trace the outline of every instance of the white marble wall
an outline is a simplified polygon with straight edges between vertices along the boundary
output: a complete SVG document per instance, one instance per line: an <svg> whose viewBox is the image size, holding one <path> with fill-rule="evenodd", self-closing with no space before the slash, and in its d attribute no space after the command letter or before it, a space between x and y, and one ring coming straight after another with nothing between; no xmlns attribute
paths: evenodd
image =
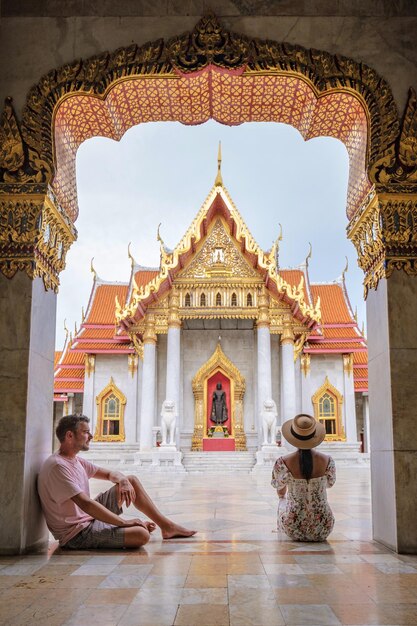
<svg viewBox="0 0 417 626"><path fill-rule="evenodd" d="M183 394L183 431L192 433L194 428L194 398L192 390L192 380L199 369L212 355L217 346L219 334L221 335L221 346L226 355L240 371L245 378L246 384L246 390L244 400L244 427L246 432L254 432L256 427L255 403L256 367L256 347L254 337L254 333L252 329L235 330L223 328L219 330L215 319L214 330L207 329L202 333L202 329L182 330ZM224 320L221 324L226 325Z"/></svg>

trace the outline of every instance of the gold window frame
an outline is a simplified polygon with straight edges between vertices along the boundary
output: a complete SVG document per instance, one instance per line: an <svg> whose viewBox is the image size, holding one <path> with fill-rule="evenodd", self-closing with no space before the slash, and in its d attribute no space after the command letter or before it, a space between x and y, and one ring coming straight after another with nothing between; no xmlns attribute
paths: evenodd
<svg viewBox="0 0 417 626"><path fill-rule="evenodd" d="M119 388L115 384L113 379L111 376L109 384L96 396L97 414L97 420L94 438L92 439L95 441L125 441L124 414L126 402L126 398ZM119 422L119 435L103 435L104 413L105 401L112 394L119 400L120 408L118 420Z"/></svg>
<svg viewBox="0 0 417 626"><path fill-rule="evenodd" d="M326 419L320 416L320 401L326 393L333 397L335 405L335 415L336 433L332 434L326 434L325 441L346 441L346 436L342 420L343 400L342 394L331 383L326 375L325 381L312 397L312 401L314 409L314 415L316 420L319 421Z"/></svg>

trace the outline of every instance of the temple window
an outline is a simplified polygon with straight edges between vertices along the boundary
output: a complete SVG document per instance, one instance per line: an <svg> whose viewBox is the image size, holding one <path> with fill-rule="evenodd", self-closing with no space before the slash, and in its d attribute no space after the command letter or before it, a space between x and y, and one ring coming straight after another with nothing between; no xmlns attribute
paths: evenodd
<svg viewBox="0 0 417 626"><path fill-rule="evenodd" d="M324 425L326 434L325 440L346 440L346 436L344 430L342 422L342 411L343 397L333 385L329 381L326 376L325 382L319 390L314 394L312 398L314 409L316 419Z"/></svg>
<svg viewBox="0 0 417 626"><path fill-rule="evenodd" d="M190 307L191 305L191 297L189 293L188 292L185 296L185 305L186 307Z"/></svg>
<svg viewBox="0 0 417 626"><path fill-rule="evenodd" d="M252 294L248 292L246 302L247 306L253 306Z"/></svg>
<svg viewBox="0 0 417 626"><path fill-rule="evenodd" d="M122 392L118 389L111 377L110 382L96 398L97 410L97 421L94 439L96 441L125 441L124 428L124 408L126 403L126 399Z"/></svg>
<svg viewBox="0 0 417 626"><path fill-rule="evenodd" d="M203 292L200 297L200 306L205 307L206 305L206 296Z"/></svg>
<svg viewBox="0 0 417 626"><path fill-rule="evenodd" d="M237 306L237 298L236 293L233 293L231 299L231 306Z"/></svg>
<svg viewBox="0 0 417 626"><path fill-rule="evenodd" d="M216 306L221 306L222 302L221 301L221 294L218 292L216 295Z"/></svg>

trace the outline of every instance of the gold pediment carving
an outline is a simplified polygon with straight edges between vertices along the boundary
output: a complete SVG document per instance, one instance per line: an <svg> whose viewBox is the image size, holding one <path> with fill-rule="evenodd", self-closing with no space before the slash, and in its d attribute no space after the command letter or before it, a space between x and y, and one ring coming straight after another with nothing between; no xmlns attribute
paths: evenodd
<svg viewBox="0 0 417 626"><path fill-rule="evenodd" d="M179 276L182 279L191 279L218 278L222 277L227 278L253 278L257 277L257 273L246 261L236 245L222 220L218 218L206 238L201 248L189 264Z"/></svg>

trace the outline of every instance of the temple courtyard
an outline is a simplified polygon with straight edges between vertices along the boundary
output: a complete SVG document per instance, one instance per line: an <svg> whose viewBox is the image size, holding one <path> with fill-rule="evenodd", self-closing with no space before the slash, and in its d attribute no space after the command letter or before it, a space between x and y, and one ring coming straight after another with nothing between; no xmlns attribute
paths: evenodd
<svg viewBox="0 0 417 626"><path fill-rule="evenodd" d="M209 473L173 475L169 473L145 474L140 478L162 511L181 524L198 529L197 536L187 540L162 541L158 530L145 548L135 551L106 551L76 552L61 550L52 540L48 554L0 558L0 624L59 626L181 626L308 625L313 626L342 625L417 625L417 556L397 555L372 540L369 468L339 468L336 485L328 493L336 519L335 527L326 544L293 543L276 532L277 497L269 484L269 472L257 475ZM93 496L106 488L106 483L92 480ZM135 517L134 508L126 512Z"/></svg>

